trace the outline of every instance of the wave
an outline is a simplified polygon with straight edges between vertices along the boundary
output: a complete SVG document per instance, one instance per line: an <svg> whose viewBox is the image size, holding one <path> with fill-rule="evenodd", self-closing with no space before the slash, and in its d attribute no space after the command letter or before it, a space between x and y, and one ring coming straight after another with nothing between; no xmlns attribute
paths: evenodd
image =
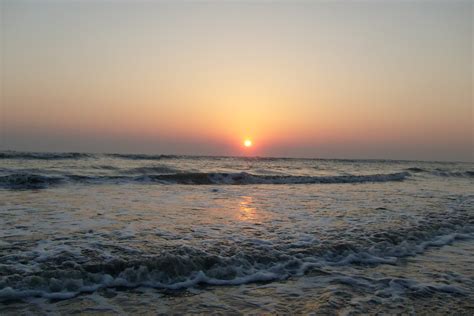
<svg viewBox="0 0 474 316"><path fill-rule="evenodd" d="M444 177L456 177L465 178L474 177L474 171L472 170L462 171L458 171L445 169L437 168L433 170L421 169L423 168L415 167L411 167L404 170L415 173L423 173L430 174L435 176Z"/></svg>
<svg viewBox="0 0 474 316"><path fill-rule="evenodd" d="M105 170L119 170L120 168L108 165L92 165L91 167L92 169Z"/></svg>
<svg viewBox="0 0 474 316"><path fill-rule="evenodd" d="M0 187L11 189L43 189L48 187L52 185L58 184L64 181L64 177L49 176L27 173L18 173L4 176L0 176Z"/></svg>
<svg viewBox="0 0 474 316"><path fill-rule="evenodd" d="M67 153L52 153L22 152L8 151L6 152L0 152L0 159L26 159L49 160L72 159L77 159L90 158L95 156L93 154L79 153L75 152Z"/></svg>
<svg viewBox="0 0 474 316"><path fill-rule="evenodd" d="M0 177L0 187L11 189L37 189L46 188L51 185L56 185L62 183L81 183L86 184L117 183L140 183L145 184L149 183L166 184L205 185L235 185L270 184L274 185L297 184L335 184L356 183L379 182L402 181L406 179L410 174L406 172L385 174L359 175L327 176L294 176L272 175L256 175L243 172L239 173L184 173L177 173L134 176L126 176L122 175L112 176L95 176L77 175L49 176L37 174L25 173L17 173ZM172 172L171 169L166 169L160 171Z"/></svg>
<svg viewBox="0 0 474 316"><path fill-rule="evenodd" d="M26 152L6 151L4 152L0 152L0 159L25 159L50 160L73 159L96 158L100 156L104 157L124 159L137 160L150 160L173 159L178 159L184 156L170 155L158 155L136 154L93 154L87 153L69 152L63 153L41 152Z"/></svg>
<svg viewBox="0 0 474 316"><path fill-rule="evenodd" d="M90 184L113 183L121 183L133 181L136 177L118 176L97 176L75 175L74 174L59 176L54 176L26 173L17 173L4 176L0 176L0 188L16 190L41 189L45 189L52 186L69 183Z"/></svg>
<svg viewBox="0 0 474 316"><path fill-rule="evenodd" d="M69 152L63 153L41 152L26 152L7 151L3 152L0 152L0 159L25 159L50 160L73 159L96 158L100 156L105 157L122 159L137 160L150 160L173 159L177 159L183 156L171 155L157 155L135 154L93 154L87 153Z"/></svg>
<svg viewBox="0 0 474 316"><path fill-rule="evenodd" d="M323 244L317 243L295 248L239 245L229 252L198 249L190 246L179 246L173 249L163 250L160 254L152 255L140 252L125 256L101 260L100 249L93 250L88 248L86 255L64 251L50 256L40 255L34 260L42 269L21 270L21 266L9 268L8 273L16 277L5 277L0 284L0 301L31 297L66 299L85 292L94 292L101 288L135 288L140 286L176 290L192 287L199 284L220 285L237 285L255 282L267 282L286 279L293 276L301 276L309 272L316 270L323 274L330 274L331 266L396 264L400 258L419 254L430 248L444 246L457 240L472 239L474 235L474 227L462 224L473 220L472 216L461 211L443 222L434 221L431 225L420 225L409 228L383 232L371 237L370 242L363 238L351 241L341 242L334 241Z"/></svg>
<svg viewBox="0 0 474 316"><path fill-rule="evenodd" d="M158 165L156 166L151 166L139 167L126 170L125 173L132 174L144 174L157 173L162 174L177 173L180 171L176 169L168 166L162 165Z"/></svg>
<svg viewBox="0 0 474 316"><path fill-rule="evenodd" d="M443 177L449 177L468 178L474 178L474 171L452 171L442 170L438 169L438 170L432 172L433 175Z"/></svg>
<svg viewBox="0 0 474 316"><path fill-rule="evenodd" d="M427 172L427 170L417 167L409 167L411 168L407 168L406 170L412 172L418 173L423 172Z"/></svg>
<svg viewBox="0 0 474 316"><path fill-rule="evenodd" d="M124 159L135 160L153 160L172 159L178 159L183 157L184 156L172 155L157 155L137 154L104 154L104 156L114 158Z"/></svg>
<svg viewBox="0 0 474 316"><path fill-rule="evenodd" d="M359 175L327 176L307 176L273 175L256 175L244 172L239 173L191 173L171 174L149 175L145 176L142 180L147 180L166 183L187 184L215 185L222 184L236 185L257 184L332 184L378 182L401 181L405 180L409 176L409 172L405 172L385 174Z"/></svg>

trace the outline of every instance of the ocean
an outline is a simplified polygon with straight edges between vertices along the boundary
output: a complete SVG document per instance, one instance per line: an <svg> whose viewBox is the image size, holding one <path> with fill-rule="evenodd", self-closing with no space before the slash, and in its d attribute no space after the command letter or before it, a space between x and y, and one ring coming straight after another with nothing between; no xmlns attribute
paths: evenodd
<svg viewBox="0 0 474 316"><path fill-rule="evenodd" d="M59 153L36 153L5 151L0 153L0 315L43 314L198 314L356 314L397 313L474 314L474 163L464 163L378 160L302 159L251 157L201 157L195 156Z"/></svg>

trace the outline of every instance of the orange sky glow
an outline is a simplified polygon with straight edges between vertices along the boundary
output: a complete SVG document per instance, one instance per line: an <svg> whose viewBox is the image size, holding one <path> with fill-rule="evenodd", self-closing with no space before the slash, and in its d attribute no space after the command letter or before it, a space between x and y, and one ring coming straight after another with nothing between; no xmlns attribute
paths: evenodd
<svg viewBox="0 0 474 316"><path fill-rule="evenodd" d="M124 152L312 157L420 159L437 160L473 160L473 90L472 71L473 5L469 2L393 2L382 4L376 2L334 3L327 2L279 3L106 2L102 1L78 2L26 1L2 1L1 123L2 127L1 150ZM254 145L245 149L243 141L249 137Z"/></svg>

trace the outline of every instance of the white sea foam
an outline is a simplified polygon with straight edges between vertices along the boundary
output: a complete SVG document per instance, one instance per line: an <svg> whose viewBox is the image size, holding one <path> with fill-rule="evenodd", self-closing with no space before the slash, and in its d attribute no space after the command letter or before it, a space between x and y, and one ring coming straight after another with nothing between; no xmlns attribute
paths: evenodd
<svg viewBox="0 0 474 316"><path fill-rule="evenodd" d="M339 305L335 288L347 290L355 298L358 292L370 293L368 300L403 300L408 295L469 295L469 285L473 282L468 275L431 274L431 280L415 277L404 268L405 263L445 246L473 241L474 205L471 177L433 175L432 171L443 168L451 172L466 172L473 169L471 165L380 161L374 162L245 158L129 157L94 155L89 157L65 159L6 158L0 172L0 196L0 237L0 299L4 301L21 299L27 302L55 299L72 299L125 291L132 292L155 288L163 291L150 291L155 299L158 294L193 288L205 293L212 286L277 287L300 279L321 278L319 284L325 284L329 302ZM396 275L388 277L377 272L369 276L371 271L386 271L398 268ZM300 287L291 293L305 293L306 288ZM76 298L79 293L90 293Z"/></svg>

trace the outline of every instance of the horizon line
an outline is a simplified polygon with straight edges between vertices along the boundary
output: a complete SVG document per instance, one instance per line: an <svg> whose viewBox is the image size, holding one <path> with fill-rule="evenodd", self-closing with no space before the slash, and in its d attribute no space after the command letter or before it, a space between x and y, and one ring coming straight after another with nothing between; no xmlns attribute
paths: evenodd
<svg viewBox="0 0 474 316"><path fill-rule="evenodd" d="M403 162L420 162L443 163L464 163L473 164L474 161L433 160L413 159L401 159L379 158L342 158L302 157L272 156L266 156L230 155L203 155L159 153L154 154L148 153L130 153L108 152L95 152L73 151L28 151L7 149L5 150L1 149L0 153L8 152L25 153L33 153L74 154L101 155L111 155L134 156L162 156L187 157L224 158L262 159L303 160L330 160L351 161L355 160L362 161L380 161Z"/></svg>

